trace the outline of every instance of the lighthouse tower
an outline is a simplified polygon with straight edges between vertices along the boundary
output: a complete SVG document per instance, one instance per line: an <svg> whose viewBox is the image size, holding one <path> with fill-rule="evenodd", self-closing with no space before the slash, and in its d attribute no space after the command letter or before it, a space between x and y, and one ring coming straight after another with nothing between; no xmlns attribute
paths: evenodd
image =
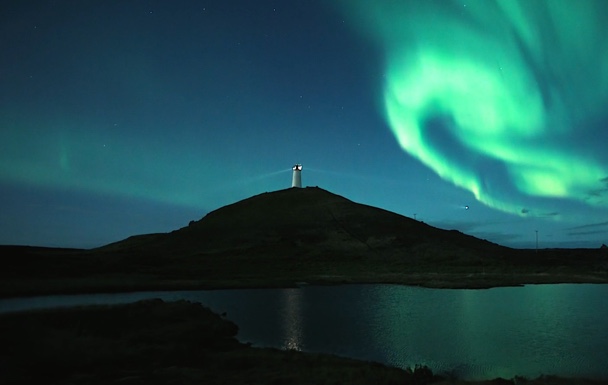
<svg viewBox="0 0 608 385"><path fill-rule="evenodd" d="M297 164L293 166L292 187L302 188L301 177L302 166L301 164Z"/></svg>

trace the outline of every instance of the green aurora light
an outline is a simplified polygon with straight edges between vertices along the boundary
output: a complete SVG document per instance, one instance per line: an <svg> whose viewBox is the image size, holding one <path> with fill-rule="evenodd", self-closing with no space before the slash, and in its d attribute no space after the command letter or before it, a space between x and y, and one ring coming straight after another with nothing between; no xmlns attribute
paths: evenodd
<svg viewBox="0 0 608 385"><path fill-rule="evenodd" d="M601 0L464 0L387 1L345 0L342 4L357 26L381 44L386 54L385 82L382 103L386 120L402 148L437 173L441 178L472 192L477 200L493 208L521 215L541 215L552 209L552 202L567 200L593 207L607 207L608 167L606 152L596 141L604 135L608 100L608 2Z"/></svg>

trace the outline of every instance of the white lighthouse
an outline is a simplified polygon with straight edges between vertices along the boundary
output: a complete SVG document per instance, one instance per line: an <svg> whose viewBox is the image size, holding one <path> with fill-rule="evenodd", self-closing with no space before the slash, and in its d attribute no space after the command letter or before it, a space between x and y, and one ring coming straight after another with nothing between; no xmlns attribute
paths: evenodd
<svg viewBox="0 0 608 385"><path fill-rule="evenodd" d="M292 187L302 188L301 177L302 166L301 164L297 164L293 166Z"/></svg>

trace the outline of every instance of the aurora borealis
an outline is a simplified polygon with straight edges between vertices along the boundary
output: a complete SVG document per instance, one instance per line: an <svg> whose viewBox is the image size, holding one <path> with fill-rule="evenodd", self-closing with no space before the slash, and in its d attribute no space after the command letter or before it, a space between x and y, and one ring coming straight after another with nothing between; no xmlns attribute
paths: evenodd
<svg viewBox="0 0 608 385"><path fill-rule="evenodd" d="M441 1L357 2L359 22L366 24L386 51L386 78L383 100L387 121L402 148L431 168L444 179L470 191L477 200L493 208L520 215L540 214L551 211L553 202L543 202L533 198L563 199L582 202L590 206L608 207L608 153L605 148L608 95L608 23L608 3L601 1L541 0L451 1Z"/></svg>
<svg viewBox="0 0 608 385"><path fill-rule="evenodd" d="M530 247L538 230L542 247L598 246L608 242L608 45L608 3L601 0L486 0L464 1L265 0L159 1L66 1L15 1L0 6L0 31L5 38L0 45L0 243L92 247L140 233L170 231L221 206L263 192L290 187L292 164L303 163L302 185L315 185L353 200L409 216L438 227L453 229L509 246Z"/></svg>

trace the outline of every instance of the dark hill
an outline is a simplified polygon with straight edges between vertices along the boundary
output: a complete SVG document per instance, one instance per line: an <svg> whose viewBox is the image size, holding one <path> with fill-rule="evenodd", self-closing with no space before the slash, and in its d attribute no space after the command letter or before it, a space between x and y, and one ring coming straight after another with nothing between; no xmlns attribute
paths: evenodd
<svg viewBox="0 0 608 385"><path fill-rule="evenodd" d="M77 250L30 248L22 246L0 247L4 265L0 272L0 296L48 293L116 291L236 287L291 286L299 282L318 283L396 283L440 287L486 287L534 283L565 282L608 282L608 254L605 249L569 249L515 250L472 237L456 231L441 230L412 219L381 209L357 203L319 188L294 188L258 195L218 209L180 229L169 233L138 235L97 249Z"/></svg>
<svg viewBox="0 0 608 385"><path fill-rule="evenodd" d="M193 256L203 254L263 256L308 257L317 256L327 258L345 257L362 258L398 258L411 261L423 259L470 259L478 261L480 257L496 256L507 251L504 247L457 232L437 229L415 220L381 209L353 202L343 197L316 187L294 188L261 194L226 206L209 213L199 221L191 222L189 226L166 234L154 234L134 237L106 246L100 250L172 257Z"/></svg>

